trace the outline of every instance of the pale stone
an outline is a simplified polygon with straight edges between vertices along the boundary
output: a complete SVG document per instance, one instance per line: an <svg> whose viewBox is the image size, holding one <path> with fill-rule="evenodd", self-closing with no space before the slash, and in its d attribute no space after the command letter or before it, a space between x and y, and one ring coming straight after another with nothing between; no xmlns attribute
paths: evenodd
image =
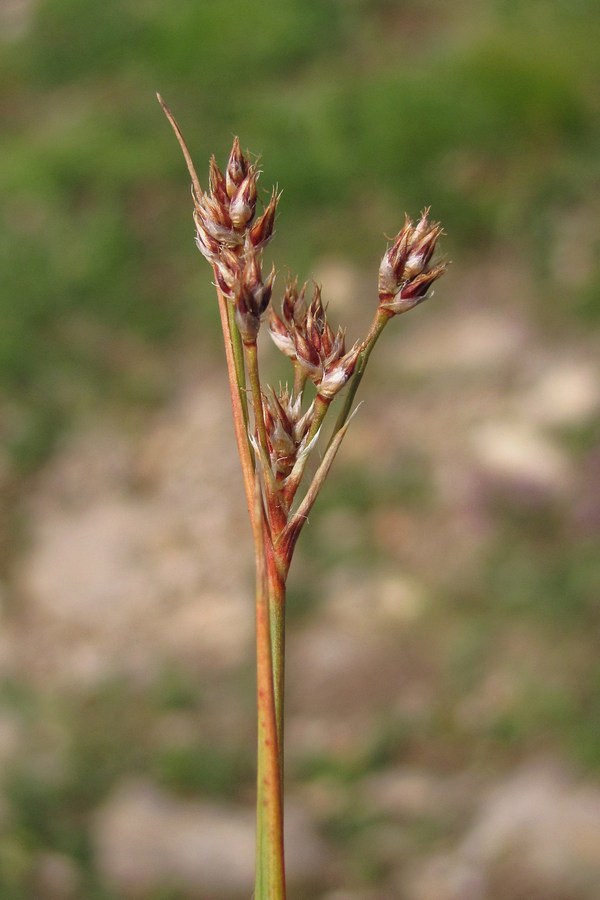
<svg viewBox="0 0 600 900"><path fill-rule="evenodd" d="M458 372L467 371L492 370L512 359L525 339L522 325L512 317L484 310L458 312L454 311L450 314L440 314L434 319L413 328L405 341L401 352L395 354L396 366L399 370L421 375L449 370Z"/></svg>
<svg viewBox="0 0 600 900"><path fill-rule="evenodd" d="M3 0L0 4L0 31L3 41L7 42L12 41L19 41L26 37L31 28L31 25L34 20L34 16L36 4L33 0Z"/></svg>
<svg viewBox="0 0 600 900"><path fill-rule="evenodd" d="M255 829L255 813L253 809L177 798L146 781L127 781L118 787L96 814L93 835L97 866L103 878L124 897L135 896L167 886L186 891L196 891L208 900L232 896L249 897L254 883ZM328 853L304 812L290 803L286 816L287 874L290 884L309 884L322 877L327 865Z"/></svg>
<svg viewBox="0 0 600 900"><path fill-rule="evenodd" d="M576 426L584 423L596 414L600 408L600 370L590 363L573 359L567 359L549 366L521 399L520 409L524 417L546 425L555 426Z"/></svg>
<svg viewBox="0 0 600 900"><path fill-rule="evenodd" d="M487 894L485 877L479 869L469 862L451 854L440 854L416 865L405 879L401 874L400 883L404 889L402 896L409 900L486 900Z"/></svg>
<svg viewBox="0 0 600 900"><path fill-rule="evenodd" d="M415 579L399 574L385 575L377 579L375 586L377 603L376 608L382 622L411 622L417 620L422 614L426 607L426 597L423 585Z"/></svg>
<svg viewBox="0 0 600 900"><path fill-rule="evenodd" d="M368 778L362 786L361 793L367 803L383 813L404 817L438 816L443 812L447 802L445 796L442 802L442 791L438 780L428 773L412 769L400 769L378 773Z"/></svg>
<svg viewBox="0 0 600 900"><path fill-rule="evenodd" d="M488 867L513 865L542 887L546 885L554 890L580 892L582 897L596 898L595 887L600 881L600 787L589 785L576 785L563 773L554 767L541 765L530 765L513 774L491 791L482 806L480 814L462 844L460 851L463 857L484 864Z"/></svg>
<svg viewBox="0 0 600 900"><path fill-rule="evenodd" d="M33 523L30 549L21 559L18 582L27 624L19 636L20 655L32 675L90 688L105 678L124 673L146 683L167 660L194 669L222 670L241 663L251 651L253 627L251 540L243 513L243 496L236 482L239 468L231 438L227 404L218 399L210 380L204 379L199 388L185 394L164 413L157 416L135 440L116 432L111 446L108 429L94 429L66 444L42 475L31 508Z"/></svg>
<svg viewBox="0 0 600 900"><path fill-rule="evenodd" d="M354 311L357 304L361 297L361 290L364 284L364 275L346 260L334 258L323 258L318 261L313 273L313 280L321 286L324 302L330 305L333 310L345 313L349 310Z"/></svg>
<svg viewBox="0 0 600 900"><path fill-rule="evenodd" d="M483 423L471 433L471 444L475 459L485 471L501 480L520 482L542 490L561 493L567 488L572 478L572 472L567 457L550 438L534 427L518 420L500 420Z"/></svg>
<svg viewBox="0 0 600 900"><path fill-rule="evenodd" d="M398 766L380 771L366 778L361 786L360 794L366 804L377 812L400 820L426 818L439 821L454 820L459 815L472 808L478 793L478 786L473 777L466 773L443 776L413 767Z"/></svg>
<svg viewBox="0 0 600 900"><path fill-rule="evenodd" d="M80 876L75 862L64 854L53 852L47 852L40 855L36 863L35 878L36 888L39 892L39 896L49 900L70 900L79 895L80 883Z"/></svg>
<svg viewBox="0 0 600 900"><path fill-rule="evenodd" d="M422 583L410 576L399 572L385 571L380 574L369 575L346 568L332 573L326 593L327 598L324 608L324 613L336 626L361 633L376 632L392 625L412 622L421 616L427 604L425 589Z"/></svg>

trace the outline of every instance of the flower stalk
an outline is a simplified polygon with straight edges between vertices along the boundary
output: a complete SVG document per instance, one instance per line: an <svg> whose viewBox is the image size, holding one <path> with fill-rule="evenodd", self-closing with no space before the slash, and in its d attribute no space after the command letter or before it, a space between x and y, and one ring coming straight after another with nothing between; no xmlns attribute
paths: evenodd
<svg viewBox="0 0 600 900"><path fill-rule="evenodd" d="M285 285L279 314L271 306L276 270L263 273L262 250L272 238L280 193L274 188L260 213L259 171L235 138L224 172L212 157L209 168L208 190L203 190L181 130L160 95L158 99L181 147L192 183L193 213L198 248L212 266L223 334L235 433L254 542L256 581L257 749L257 824L255 900L286 900L283 824L284 714L286 584L295 546L349 427L354 399L373 349L389 320L421 303L447 266L431 263L442 228L429 222L427 209L415 225L408 217L380 263L378 286L379 300L368 334L347 350L344 330L331 328L319 285L298 287L297 279ZM263 386L259 363L259 336L268 312L270 338L291 363L293 388ZM328 442L308 484L303 485L309 458L316 452L328 411L344 393Z"/></svg>

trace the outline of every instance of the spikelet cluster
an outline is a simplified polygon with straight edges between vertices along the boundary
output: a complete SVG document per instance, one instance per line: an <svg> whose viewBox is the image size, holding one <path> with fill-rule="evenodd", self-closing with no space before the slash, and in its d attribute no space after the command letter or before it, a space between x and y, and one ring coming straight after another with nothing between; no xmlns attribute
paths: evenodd
<svg viewBox="0 0 600 900"><path fill-rule="evenodd" d="M266 207L260 216L256 218L259 170L241 151L239 140L235 138L225 172L220 170L213 155L209 170L209 191L200 194L194 189L194 220L196 228L196 241L198 248L213 267L218 288L226 298L235 304L236 318L243 340L249 342L255 340L260 326L260 321L270 302L275 276L274 268L265 278L262 271L262 251L273 235L276 210L280 195L274 189Z"/></svg>
<svg viewBox="0 0 600 900"><path fill-rule="evenodd" d="M273 235L277 207L281 194L274 188L261 213L257 216L259 169L242 151L236 136L224 172L211 157L207 192L202 190L176 122L163 104L180 142L192 176L196 244L213 268L217 290L234 309L236 323L246 349L254 348L264 314L269 310L269 332L277 348L292 361L294 370L294 392L284 387L277 392L270 388L254 393L254 425L249 427L249 439L263 466L269 467L268 483L274 494L267 505L279 508L286 521L309 455L315 445L326 410L339 391L352 379L362 353L364 364L383 325L391 316L407 311L426 299L432 284L444 273L447 263L431 264L442 226L429 220L426 209L415 224L409 217L385 253L379 267L378 284L379 305L368 337L346 350L345 330L331 328L319 285L298 287L298 280L287 280L279 314L275 312L271 304L275 275L274 267L266 276L263 272L262 252ZM315 396L303 412L303 388L307 380L315 386ZM324 474L317 474L308 495L313 498Z"/></svg>
<svg viewBox="0 0 600 900"><path fill-rule="evenodd" d="M271 467L279 486L284 487L298 462L302 462L311 449L310 430L314 409L314 400L306 411L302 412L302 394L294 395L285 385L276 392L270 388L264 404L266 428Z"/></svg>
<svg viewBox="0 0 600 900"><path fill-rule="evenodd" d="M404 225L385 254L380 265L378 282L380 306L393 314L406 312L426 299L431 286L445 271L447 263L431 266L431 261L439 238L443 231L440 223L430 223L428 219L429 210L425 209L416 225L406 215Z"/></svg>
<svg viewBox="0 0 600 900"><path fill-rule="evenodd" d="M344 331L340 328L334 333L327 319L326 311L323 305L319 286L314 284L311 302L306 301L307 284L299 292L296 280L286 284L280 317L271 308L270 315L270 333L275 344L286 356L295 361L306 377L314 383L318 393L323 399L330 400L346 383L353 373L362 346L359 341L346 353Z"/></svg>

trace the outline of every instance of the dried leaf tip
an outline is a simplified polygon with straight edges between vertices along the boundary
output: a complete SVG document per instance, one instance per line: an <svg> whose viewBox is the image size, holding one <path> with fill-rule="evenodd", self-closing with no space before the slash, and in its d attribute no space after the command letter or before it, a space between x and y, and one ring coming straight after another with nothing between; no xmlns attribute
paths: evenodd
<svg viewBox="0 0 600 900"><path fill-rule="evenodd" d="M174 132L182 151L192 182L195 202L198 203L202 197L203 191L190 154L178 123L158 91L156 95L159 103Z"/></svg>

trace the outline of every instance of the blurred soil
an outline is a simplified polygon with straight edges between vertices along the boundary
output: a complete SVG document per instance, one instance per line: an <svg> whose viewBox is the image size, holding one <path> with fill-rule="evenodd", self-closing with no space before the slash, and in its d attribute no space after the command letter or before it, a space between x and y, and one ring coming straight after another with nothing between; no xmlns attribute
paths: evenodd
<svg viewBox="0 0 600 900"><path fill-rule="evenodd" d="M600 882L600 789L565 735L586 706L595 715L589 680L597 670L595 637L585 629L592 588L533 584L529 595L510 596L510 570L538 551L568 561L597 538L600 519L597 426L600 409L598 346L541 335L515 299L528 290L526 278L493 263L471 274L460 294L436 299L405 321L392 322L364 385L362 406L301 547L290 588L287 734L291 896L349 900L595 900ZM110 415L69 435L31 483L19 508L24 542L10 564L0 654L6 698L0 718L0 747L7 789L1 812L7 833L0 846L4 866L27 873L37 897L195 897L210 900L248 896L253 850L252 777L252 559L221 362L210 357L179 366L162 409L149 412L133 426ZM350 266L323 260L318 271L326 292L332 278L332 311L341 312L333 284L361 282ZM56 811L67 834L77 820L86 838L78 851L45 824L47 847L35 821ZM37 835L29 851L16 845L11 828ZM569 627L569 603L580 602L578 626ZM523 535L525 556L513 550ZM30 811L19 790L32 793Z"/></svg>

